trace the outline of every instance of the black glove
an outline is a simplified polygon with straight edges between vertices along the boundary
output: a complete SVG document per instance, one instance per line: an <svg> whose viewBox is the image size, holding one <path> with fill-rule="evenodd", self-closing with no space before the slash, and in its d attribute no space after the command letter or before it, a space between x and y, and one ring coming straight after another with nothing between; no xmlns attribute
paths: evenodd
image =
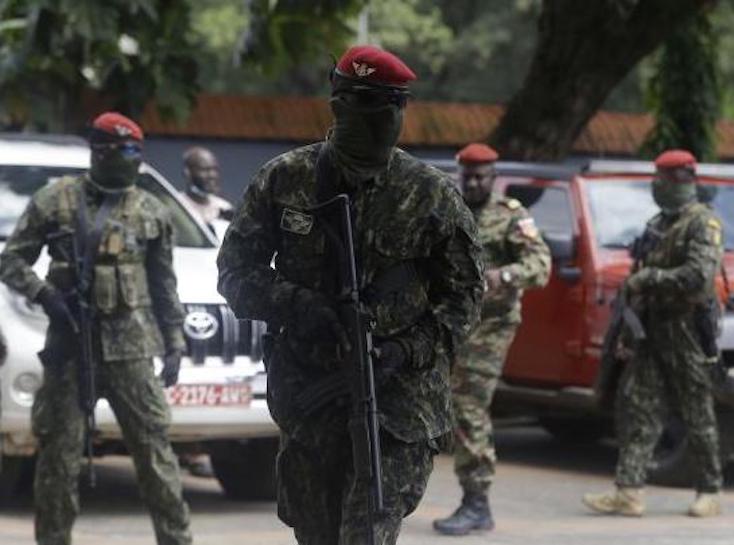
<svg viewBox="0 0 734 545"><path fill-rule="evenodd" d="M393 340L388 340L377 343L374 350L376 359L375 372L377 384L383 384L396 374L400 369L406 365L408 356L406 349L401 342Z"/></svg>
<svg viewBox="0 0 734 545"><path fill-rule="evenodd" d="M347 352L352 349L345 329L341 322L337 313L332 304L326 296L316 291L304 288L298 288L293 298L293 310L289 320L290 325L297 337L306 340L321 342L336 342Z"/></svg>
<svg viewBox="0 0 734 545"><path fill-rule="evenodd" d="M180 351L175 350L166 353L163 357L163 367L160 374L160 378L162 379L164 387L169 387L177 383L179 374L182 355Z"/></svg>
<svg viewBox="0 0 734 545"><path fill-rule="evenodd" d="M72 330L76 329L76 324L72 314L62 294L58 291L49 287L44 287L38 294L35 301L40 304L48 318L52 327L61 329Z"/></svg>

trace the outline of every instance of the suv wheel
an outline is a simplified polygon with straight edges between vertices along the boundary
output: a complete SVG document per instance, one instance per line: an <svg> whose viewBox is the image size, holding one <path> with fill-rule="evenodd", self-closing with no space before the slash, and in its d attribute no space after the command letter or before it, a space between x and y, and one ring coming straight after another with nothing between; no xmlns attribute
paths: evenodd
<svg viewBox="0 0 734 545"><path fill-rule="evenodd" d="M35 456L31 457L15 456L3 456L0 462L0 505L6 505L17 499L29 497L32 495L33 480L35 469Z"/></svg>
<svg viewBox="0 0 734 545"><path fill-rule="evenodd" d="M239 500L251 500L272 501L276 498L275 459L278 449L278 438L262 438L262 439L221 441L213 442L207 445L214 473L228 498Z"/></svg>
<svg viewBox="0 0 734 545"><path fill-rule="evenodd" d="M610 434L608 427L601 419L554 416L551 417L545 416L539 418L540 425L556 439L562 442L572 444L586 444L595 442Z"/></svg>

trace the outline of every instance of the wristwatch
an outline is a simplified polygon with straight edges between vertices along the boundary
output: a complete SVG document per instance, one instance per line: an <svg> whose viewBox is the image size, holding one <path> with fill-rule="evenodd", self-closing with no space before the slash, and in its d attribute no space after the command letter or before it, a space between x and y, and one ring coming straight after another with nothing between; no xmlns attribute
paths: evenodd
<svg viewBox="0 0 734 545"><path fill-rule="evenodd" d="M513 277L512 273L508 270L502 270L500 273L500 279L503 284L509 284L513 281Z"/></svg>

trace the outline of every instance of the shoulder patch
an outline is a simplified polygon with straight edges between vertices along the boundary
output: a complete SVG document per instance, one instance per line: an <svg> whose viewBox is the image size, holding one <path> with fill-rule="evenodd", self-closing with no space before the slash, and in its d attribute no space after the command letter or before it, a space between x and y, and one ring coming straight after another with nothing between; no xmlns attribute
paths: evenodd
<svg viewBox="0 0 734 545"><path fill-rule="evenodd" d="M313 226L314 220L313 216L299 211L288 208L284 208L281 218L280 226L282 230L301 235L307 235L310 233Z"/></svg>
<svg viewBox="0 0 734 545"><path fill-rule="evenodd" d="M716 218L712 217L707 220L707 228L710 238L714 245L719 246L722 242L722 227L721 222Z"/></svg>
<svg viewBox="0 0 734 545"><path fill-rule="evenodd" d="M723 229L721 223L718 219L714 218L709 218L708 222L707 223L708 227L719 230Z"/></svg>
<svg viewBox="0 0 734 545"><path fill-rule="evenodd" d="M539 236L539 232L537 227L532 217L526 217L517 221L517 226L522 236L530 239L534 239Z"/></svg>

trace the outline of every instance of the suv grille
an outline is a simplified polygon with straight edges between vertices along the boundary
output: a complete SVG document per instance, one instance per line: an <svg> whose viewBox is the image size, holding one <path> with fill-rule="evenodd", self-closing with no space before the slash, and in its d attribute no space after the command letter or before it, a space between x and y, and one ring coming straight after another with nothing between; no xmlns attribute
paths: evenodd
<svg viewBox="0 0 734 545"><path fill-rule="evenodd" d="M184 305L186 313L184 328L188 354L195 364L203 364L207 356L221 357L224 363L232 363L237 355L248 355L254 360L262 359L262 335L265 331L265 324L259 321L247 320L238 320L231 309L226 305Z"/></svg>

